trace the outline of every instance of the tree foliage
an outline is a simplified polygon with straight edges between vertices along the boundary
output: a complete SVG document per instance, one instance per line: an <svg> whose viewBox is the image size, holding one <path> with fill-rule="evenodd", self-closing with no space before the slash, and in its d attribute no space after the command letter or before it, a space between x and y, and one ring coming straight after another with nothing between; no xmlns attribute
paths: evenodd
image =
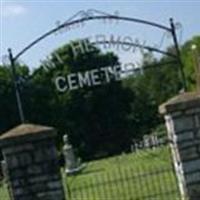
<svg viewBox="0 0 200 200"><path fill-rule="evenodd" d="M182 83L180 77L179 69L176 64L164 64L171 59L165 56L160 59L156 58L150 53L144 54L143 63L143 67L138 75L130 75L120 82L113 81L109 84L104 84L100 86L85 87L78 90L70 91L61 94L56 89L54 81L55 77L60 74L66 76L71 73L109 66L113 66L119 64L118 57L111 52L104 53L90 44L93 51L84 53L79 52L76 56L73 53L72 44L76 44L76 40L57 49L37 68L31 74L27 66L17 65L17 73L20 77L19 82L23 105L26 118L28 122L41 124L56 127L59 133L57 143L60 148L63 134L67 133L71 142L80 156L85 159L91 159L95 157L99 157L117 154L123 151L128 151L133 138L140 138L145 134L150 133L162 120L158 113L158 106L165 101L178 93L182 88ZM11 72L8 66L0 66L0 131L2 132L20 123L19 122ZM191 44L196 43L199 51L200 46L199 37L195 37L190 41L186 42L181 49L185 66L186 77L191 89L194 89L194 69L191 57ZM56 55L62 58L62 63L60 63ZM173 51L173 48L169 48L168 51Z"/></svg>

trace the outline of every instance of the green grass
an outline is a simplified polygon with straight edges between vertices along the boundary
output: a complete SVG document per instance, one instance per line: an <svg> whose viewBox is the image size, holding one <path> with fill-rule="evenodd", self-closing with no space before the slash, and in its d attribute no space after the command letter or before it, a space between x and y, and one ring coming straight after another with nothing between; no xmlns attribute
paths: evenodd
<svg viewBox="0 0 200 200"><path fill-rule="evenodd" d="M9 197L8 189L6 184L2 182L1 184L0 182L0 199L3 200L10 200Z"/></svg>
<svg viewBox="0 0 200 200"><path fill-rule="evenodd" d="M169 149L166 146L155 150L146 150L140 151L136 154L126 154L96 161L90 162L82 173L72 176L67 177L66 184L72 200L109 200L113 199L122 200L129 200L133 199L138 200L149 199L160 200L173 200L180 199L177 184L172 165Z"/></svg>
<svg viewBox="0 0 200 200"><path fill-rule="evenodd" d="M87 167L80 173L75 175L66 177L66 176L63 172L63 180L67 196L69 196L69 190L70 192L70 196L67 200L132 200L176 200L180 199L176 180L172 166L169 150L166 146L155 150L144 150L140 151L136 154L122 154L122 155L100 160L87 163ZM0 199L5 200L9 200L5 185L0 188Z"/></svg>

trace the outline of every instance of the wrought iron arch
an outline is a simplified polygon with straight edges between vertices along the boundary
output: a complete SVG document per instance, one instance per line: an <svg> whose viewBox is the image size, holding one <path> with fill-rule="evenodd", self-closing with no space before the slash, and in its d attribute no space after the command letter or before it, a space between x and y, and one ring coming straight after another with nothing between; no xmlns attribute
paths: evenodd
<svg viewBox="0 0 200 200"><path fill-rule="evenodd" d="M13 57L12 51L9 47L8 51L11 67L12 69L13 79L15 90L17 102L18 109L21 122L24 123L25 121L21 100L20 96L19 87L17 83L17 76L15 67L15 63L20 56L21 56L34 46L44 39L58 31L66 27L68 27L75 24L82 23L88 21L107 19L114 20L119 20L128 22L141 24L150 26L169 32L172 36L176 53L176 55L170 53L150 46L140 45L132 43L123 43L125 44L134 46L146 49L150 51L154 51L174 58L174 59L178 61L180 74L182 79L183 89L186 90L187 88L186 80L185 75L183 69L183 64L181 58L180 49L178 43L176 32L176 29L172 18L170 18L170 27L154 22L136 18L126 17L115 15L113 15L103 12L92 9L85 11L80 11L70 18L65 22L61 24L57 27L50 30L46 32L34 40L14 56ZM81 17L78 19L74 19L79 16ZM95 17L95 14L99 14L97 15ZM109 41L105 41L105 43L107 42Z"/></svg>

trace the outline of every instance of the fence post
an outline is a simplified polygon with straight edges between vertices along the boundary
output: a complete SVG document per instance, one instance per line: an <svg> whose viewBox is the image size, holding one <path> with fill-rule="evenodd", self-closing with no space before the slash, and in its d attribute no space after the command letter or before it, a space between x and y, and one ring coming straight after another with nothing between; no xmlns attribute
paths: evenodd
<svg viewBox="0 0 200 200"><path fill-rule="evenodd" d="M0 145L7 168L7 176L8 183L11 188L11 192L14 200L34 200L38 199L49 200L64 200L65 197L63 189L58 161L57 153L55 145L55 141L56 132L53 128L36 125L28 124L23 124L11 130L4 134L0 138Z"/></svg>
<svg viewBox="0 0 200 200"><path fill-rule="evenodd" d="M164 114L168 133L169 140L171 141L171 148L175 167L180 190L183 198L187 197L191 200L195 200L200 199L200 93L184 93L173 98L159 107L159 109L161 114Z"/></svg>

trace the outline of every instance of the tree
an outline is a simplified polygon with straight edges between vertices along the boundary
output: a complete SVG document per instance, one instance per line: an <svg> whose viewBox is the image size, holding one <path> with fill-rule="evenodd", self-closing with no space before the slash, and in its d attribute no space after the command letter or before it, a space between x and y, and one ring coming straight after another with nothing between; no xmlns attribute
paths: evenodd
<svg viewBox="0 0 200 200"><path fill-rule="evenodd" d="M194 56L191 48L193 44L194 45L195 44L197 48L197 52L200 52L200 36L195 36L190 40L189 40L182 46L181 50L182 58L185 68L186 78L188 83L189 89L190 90L194 90L196 87L196 81L195 68L195 64L193 60L194 59L193 56Z"/></svg>
<svg viewBox="0 0 200 200"><path fill-rule="evenodd" d="M181 91L182 87L182 82L177 64L164 64L171 59L165 56L159 59L154 57L151 53L144 54L142 71L136 76L135 74L127 77L120 82L112 81L108 84L104 83L101 85L90 87L83 87L78 90L68 91L61 93L56 89L55 82L55 77L60 74L65 77L72 73L83 72L90 70L119 64L118 57L111 52L103 53L88 42L87 47L93 50L84 52L79 51L74 54L73 49L73 45L77 45L77 40L55 50L40 66L30 73L27 66L17 64L16 68L19 79L18 80L25 115L28 122L57 127L58 131L58 147L61 148L61 142L63 134L67 133L71 142L80 156L85 159L93 159L93 158L117 154L123 151L128 151L133 138L139 138L155 129L162 121L158 113L158 106ZM11 72L9 66L0 66L0 130L2 132L20 123L19 119ZM182 45L182 52L186 76L189 83L190 89L194 89L195 84L194 79L194 70L192 61L191 44L195 43L199 48L199 37L196 37ZM171 47L167 50L172 53L175 49ZM105 78L105 74L101 74L101 79ZM59 61L58 56L63 61Z"/></svg>
<svg viewBox="0 0 200 200"><path fill-rule="evenodd" d="M28 120L32 122L55 126L59 129L59 141L61 141L63 134L67 133L71 142L83 158L88 159L120 153L122 151L129 149L132 137L133 137L131 130L131 121L126 117L130 111L130 103L132 100L132 94L128 88L124 88L121 82L112 81L108 84L104 84L100 86L86 87L74 91L70 91L60 94L56 89L54 82L54 78L59 74L66 76L71 73L105 67L117 65L119 64L118 59L113 53L103 53L97 48L92 46L93 50L92 52L87 52L83 54L80 52L75 56L73 52L71 44L68 44L54 51L44 63L45 63L33 72L31 81L26 86L22 94L27 97L23 100L25 101L25 113L32 113L28 116ZM62 65L57 59L58 55L62 61Z"/></svg>
<svg viewBox="0 0 200 200"><path fill-rule="evenodd" d="M13 78L11 70L9 66L0 66L0 117L1 121L0 126L0 131L1 133L14 126L20 123L20 120L18 115L17 104L16 100L14 87L13 82ZM21 85L22 80L25 80L29 75L29 71L27 66L16 63L17 74L19 75L18 78L20 77L21 78L17 81L20 86L20 89L22 89L22 83Z"/></svg>

